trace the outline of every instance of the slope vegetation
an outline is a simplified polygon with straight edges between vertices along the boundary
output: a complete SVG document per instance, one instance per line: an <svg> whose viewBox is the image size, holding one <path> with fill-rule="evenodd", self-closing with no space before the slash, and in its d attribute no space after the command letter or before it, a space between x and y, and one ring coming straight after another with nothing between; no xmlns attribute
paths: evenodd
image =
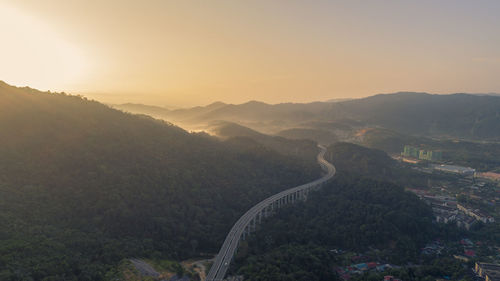
<svg viewBox="0 0 500 281"><path fill-rule="evenodd" d="M335 121L342 125L350 124L378 126L408 134L481 139L500 139L500 96L490 95L457 94L445 95L436 95L424 93L402 92L391 94L382 94L360 99L336 102L320 102L300 104L286 103L272 105L254 101L237 105L218 103L207 106L165 112L163 116L166 120L188 124L200 124L216 120L222 120L236 122L262 131L275 133L285 129L304 128L304 124L310 124L309 128L315 128L314 123ZM147 111L136 110L135 112L147 113ZM320 129L329 129L325 126Z"/></svg>
<svg viewBox="0 0 500 281"><path fill-rule="evenodd" d="M27 88L17 88L0 83L0 240L0 280L63 280L101 280L117 277L112 270L122 258L146 256L178 259L201 253L215 252L232 224L244 211L262 198L286 188L316 178L318 169L314 169L268 149L257 143L234 139L223 142L204 134L191 134L171 124L144 116L133 115L112 109L100 103L75 96L42 92Z"/></svg>
<svg viewBox="0 0 500 281"><path fill-rule="evenodd" d="M266 147L284 155L290 156L307 162L310 166L316 163L316 157L318 150L316 143L310 140L303 139L301 140L289 139L279 136L272 136L261 133L244 126L235 123L222 121L217 123L210 127L210 131L216 135L223 138L249 138Z"/></svg>
<svg viewBox="0 0 500 281"><path fill-rule="evenodd" d="M368 123L410 134L478 138L500 138L500 97L496 96L463 94L441 95L434 95L423 93L396 93L390 94L378 95L362 99L343 102L334 105L332 111L342 116L363 120Z"/></svg>

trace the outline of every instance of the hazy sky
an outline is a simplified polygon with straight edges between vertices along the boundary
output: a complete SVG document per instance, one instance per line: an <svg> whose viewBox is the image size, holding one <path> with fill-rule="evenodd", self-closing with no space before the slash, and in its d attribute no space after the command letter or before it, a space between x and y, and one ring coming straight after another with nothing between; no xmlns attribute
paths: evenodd
<svg viewBox="0 0 500 281"><path fill-rule="evenodd" d="M188 105L205 104L217 100L236 103L254 99L274 103L288 101L300 102L345 97L360 97L382 92L409 91L424 91L438 93L465 92L500 92L500 1L439 0L425 1L354 0L338 1L277 1L269 0L229 1L83 0L0 0L0 79L15 85L83 94L107 102L139 102L162 105Z"/></svg>

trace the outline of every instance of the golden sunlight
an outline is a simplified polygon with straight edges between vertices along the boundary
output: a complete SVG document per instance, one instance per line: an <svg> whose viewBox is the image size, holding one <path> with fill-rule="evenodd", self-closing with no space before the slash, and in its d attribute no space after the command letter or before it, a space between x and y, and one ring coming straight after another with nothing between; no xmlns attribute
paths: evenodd
<svg viewBox="0 0 500 281"><path fill-rule="evenodd" d="M33 17L5 4L0 3L0 34L2 34L2 43L0 55L1 64L0 73L1 80L18 85L26 85L28 80L30 86L45 90L54 90L54 85L58 85L60 90L79 84L89 70L89 59L75 46L61 38L51 27Z"/></svg>

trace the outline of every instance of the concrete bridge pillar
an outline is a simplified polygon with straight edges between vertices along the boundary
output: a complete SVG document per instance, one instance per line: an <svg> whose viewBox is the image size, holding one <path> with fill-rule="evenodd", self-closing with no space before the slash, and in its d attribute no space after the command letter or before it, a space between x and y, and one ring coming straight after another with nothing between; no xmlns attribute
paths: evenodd
<svg viewBox="0 0 500 281"><path fill-rule="evenodd" d="M249 226L247 225L244 229L242 235L244 241L249 234Z"/></svg>

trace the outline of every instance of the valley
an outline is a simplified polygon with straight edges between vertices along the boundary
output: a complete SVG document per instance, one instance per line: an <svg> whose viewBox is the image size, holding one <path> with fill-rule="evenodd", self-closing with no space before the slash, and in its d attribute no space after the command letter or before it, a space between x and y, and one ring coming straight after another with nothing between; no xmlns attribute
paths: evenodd
<svg viewBox="0 0 500 281"><path fill-rule="evenodd" d="M338 109L346 101L322 103L269 105L252 101L241 106L218 103L205 107L172 110L138 105L125 105L120 111L94 101L65 94L49 93L1 84L0 101L5 110L0 113L2 131L11 132L2 139L1 154L3 158L1 184L3 247L0 251L5 267L1 276L7 280L25 275L35 279L66 276L78 280L109 280L114 277L129 280L219 280L225 278L251 280L279 280L284 273L294 280L358 279L383 274L378 271L351 270L354 255L366 256L366 261L377 265L382 272L403 278L414 265L418 265L417 276L440 276L429 272L433 262L443 261L452 268L461 263L465 267L475 260L499 262L493 252L497 246L497 201L498 184L484 177L498 171L496 140L488 138L483 143L461 133L453 140L427 131L419 135L396 130L384 121L376 124ZM315 159L319 152L337 168L338 176L319 191L311 191L307 201L273 210L276 216L268 216L268 208L281 200L269 199L289 191L290 186L308 187L304 183L318 178L321 173ZM466 228L460 227L462 219L444 224L438 205L427 200L440 196L456 197L455 202L488 214L495 222L490 224L474 223ZM478 171L477 176L462 176L435 170L433 166L445 165L466 165ZM439 151L440 159L411 159L401 154L410 146L426 151ZM458 242L464 239L478 241L487 247L461 249ZM421 252L431 241L439 241L441 252ZM309 259L307 275L295 260ZM285 201L294 202L305 195L295 191ZM476 255L459 260L448 257L464 256L464 251L474 251ZM174 122L197 128L196 132L187 132ZM461 279L473 276L471 272L460 270ZM321 260L312 271L309 264L317 259ZM347 105L354 108L357 100L349 100ZM283 272L285 260L291 266ZM199 262L182 260L198 258ZM252 212L261 203L264 207Z"/></svg>
<svg viewBox="0 0 500 281"><path fill-rule="evenodd" d="M250 1L136 0L0 0L0 281L500 281L500 69L500 1L441 0L437 1L392 0L374 1L330 0L303 1L297 0Z"/></svg>

